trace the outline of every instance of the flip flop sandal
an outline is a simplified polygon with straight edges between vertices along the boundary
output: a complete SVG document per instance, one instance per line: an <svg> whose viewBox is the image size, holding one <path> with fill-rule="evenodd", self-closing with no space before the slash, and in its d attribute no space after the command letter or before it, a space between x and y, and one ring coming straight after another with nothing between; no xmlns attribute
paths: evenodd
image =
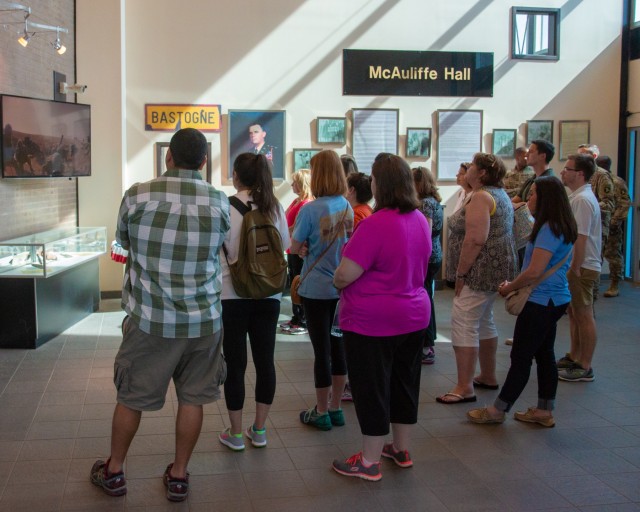
<svg viewBox="0 0 640 512"><path fill-rule="evenodd" d="M500 389L498 384L494 385L487 384L476 380L474 378L473 382L473 386L474 388L478 388L492 390L496 390Z"/></svg>
<svg viewBox="0 0 640 512"><path fill-rule="evenodd" d="M454 404L463 403L476 402L478 398L474 395L467 397L465 397L459 394L451 392L448 392L441 396L436 397L436 402L444 404ZM448 400L444 397L453 397L455 400Z"/></svg>

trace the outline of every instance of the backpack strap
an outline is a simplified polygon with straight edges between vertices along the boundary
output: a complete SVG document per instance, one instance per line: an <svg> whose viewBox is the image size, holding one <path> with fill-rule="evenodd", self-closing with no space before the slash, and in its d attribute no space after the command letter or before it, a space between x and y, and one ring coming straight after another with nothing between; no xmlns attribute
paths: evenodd
<svg viewBox="0 0 640 512"><path fill-rule="evenodd" d="M237 196L232 196L228 198L231 206L232 206L244 217L245 214L251 211L252 207L251 202L247 205L240 200Z"/></svg>
<svg viewBox="0 0 640 512"><path fill-rule="evenodd" d="M228 198L231 206L233 206L243 217L252 210L251 202L247 205L240 200L237 196L232 196ZM228 251L223 241L222 248L228 265Z"/></svg>

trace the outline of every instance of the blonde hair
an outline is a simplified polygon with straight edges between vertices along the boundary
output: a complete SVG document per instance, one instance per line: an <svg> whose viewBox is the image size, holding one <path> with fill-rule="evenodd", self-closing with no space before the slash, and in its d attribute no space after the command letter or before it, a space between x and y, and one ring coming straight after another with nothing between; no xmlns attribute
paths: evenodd
<svg viewBox="0 0 640 512"><path fill-rule="evenodd" d="M311 174L310 169L303 168L294 173L292 177L292 182L298 185L300 192L299 196L303 200L312 199L313 195L311 191Z"/></svg>
<svg viewBox="0 0 640 512"><path fill-rule="evenodd" d="M316 198L327 196L344 196L347 191L347 183L342 164L340 158L336 152L332 150L323 150L311 158L311 191Z"/></svg>

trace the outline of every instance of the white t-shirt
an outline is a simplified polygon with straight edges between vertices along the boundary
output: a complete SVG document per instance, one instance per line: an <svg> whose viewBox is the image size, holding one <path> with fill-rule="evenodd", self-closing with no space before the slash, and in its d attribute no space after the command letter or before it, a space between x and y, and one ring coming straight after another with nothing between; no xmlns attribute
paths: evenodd
<svg viewBox="0 0 640 512"><path fill-rule="evenodd" d="M236 208L231 205L230 210L231 227L226 236L224 244L228 252L228 259L231 264L237 260L240 240L240 235L243 216ZM235 292L224 251L221 248L220 255L223 282L221 300L236 299L242 299ZM290 247L290 240L289 231L283 207L278 203L279 212L274 224L280 233L284 251ZM253 199L246 190L243 190L234 195L245 204ZM268 298L280 300L283 294L279 293ZM257 208L256 204L252 204L253 209Z"/></svg>
<svg viewBox="0 0 640 512"><path fill-rule="evenodd" d="M599 272L601 271L602 233L601 218L599 204L592 190L591 185L587 183L573 192L569 196L570 204L576 221L579 235L585 235L587 238L584 261L580 267Z"/></svg>

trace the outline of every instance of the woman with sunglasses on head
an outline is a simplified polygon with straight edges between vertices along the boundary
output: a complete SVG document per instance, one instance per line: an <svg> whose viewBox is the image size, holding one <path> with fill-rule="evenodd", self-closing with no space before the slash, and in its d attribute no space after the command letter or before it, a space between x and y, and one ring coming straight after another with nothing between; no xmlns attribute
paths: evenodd
<svg viewBox="0 0 640 512"><path fill-rule="evenodd" d="M450 233L447 251L447 280L456 282L451 319L452 328L451 335L457 365L457 382L452 390L436 398L437 402L444 404L455 404L477 401L473 387L497 389L496 357L498 334L493 318L493 304L498 294L498 284L506 280L512 280L516 274L517 257L514 246L513 227L514 212L512 204L501 183L507 171L501 159L492 154L476 153L466 175L466 180L473 192L471 199L458 211L449 217L448 222ZM477 358L480 363L480 374L474 378Z"/></svg>

